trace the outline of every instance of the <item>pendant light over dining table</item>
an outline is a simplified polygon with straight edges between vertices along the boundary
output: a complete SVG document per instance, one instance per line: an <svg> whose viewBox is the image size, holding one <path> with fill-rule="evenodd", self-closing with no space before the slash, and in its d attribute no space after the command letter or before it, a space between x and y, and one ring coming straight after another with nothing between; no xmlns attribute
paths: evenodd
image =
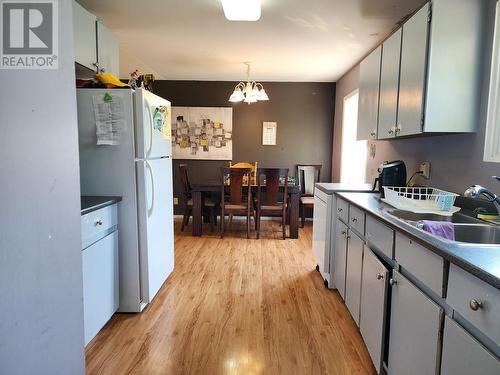
<svg viewBox="0 0 500 375"><path fill-rule="evenodd" d="M254 81L250 81L250 62L246 62L243 64L247 65L247 81L238 83L235 88L229 99L230 102L238 102L243 101L249 104L254 103L258 101L266 101L270 99L266 93L262 84Z"/></svg>

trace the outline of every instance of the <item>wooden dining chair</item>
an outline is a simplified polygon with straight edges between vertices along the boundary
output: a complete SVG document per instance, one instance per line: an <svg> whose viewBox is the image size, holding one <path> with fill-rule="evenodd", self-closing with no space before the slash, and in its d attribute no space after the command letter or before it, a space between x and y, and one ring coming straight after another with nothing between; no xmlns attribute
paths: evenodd
<svg viewBox="0 0 500 375"><path fill-rule="evenodd" d="M187 164L179 164L179 173L181 181L182 188L182 192L181 203L183 211L183 216L181 228L181 233L184 229L188 225L190 216L192 216L193 201L192 198L192 190L188 174L188 169ZM212 198L208 197L203 197L202 211L204 207L209 212L210 222L210 227L212 232L214 231L214 227L216 223L216 216L217 214L216 209L218 205Z"/></svg>
<svg viewBox="0 0 500 375"><path fill-rule="evenodd" d="M305 224L305 209L308 208L314 209L314 193L315 183L320 182L320 174L322 165L297 165L297 182L299 186L301 196L299 203L299 211L301 218L301 227L303 228Z"/></svg>
<svg viewBox="0 0 500 375"><path fill-rule="evenodd" d="M250 177L251 173L251 168L227 168L223 167L221 170L221 222L220 237L224 238L225 220L225 215L232 216L246 216L247 220L247 238L250 238L250 216L253 209L251 195ZM227 181L229 181L229 194L226 194ZM248 181L244 184L244 180Z"/></svg>
<svg viewBox="0 0 500 375"><path fill-rule="evenodd" d="M255 204L256 206L256 224L257 238L260 238L260 224L262 216L281 216L282 220L282 235L284 240L286 237L286 220L288 189L288 168L257 168L257 196ZM280 189L281 185L283 185L283 191L281 194Z"/></svg>
<svg viewBox="0 0 500 375"><path fill-rule="evenodd" d="M250 184L252 185L256 185L256 174L257 170L258 162L252 162L254 163L246 162L238 162L233 164L230 160L229 164L229 168L249 168L252 170L251 173L251 179ZM248 183L244 180L244 184Z"/></svg>

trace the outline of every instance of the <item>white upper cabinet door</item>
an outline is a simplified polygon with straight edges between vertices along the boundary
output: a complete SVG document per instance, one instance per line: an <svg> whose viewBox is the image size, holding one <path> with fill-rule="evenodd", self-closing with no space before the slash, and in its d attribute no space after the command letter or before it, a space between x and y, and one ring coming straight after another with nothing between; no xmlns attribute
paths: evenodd
<svg viewBox="0 0 500 375"><path fill-rule="evenodd" d="M393 138L396 132L398 101L399 79L399 74L401 51L401 40L402 32L400 28L389 38L383 43L382 54L380 89L380 97L378 127L378 139Z"/></svg>
<svg viewBox="0 0 500 375"><path fill-rule="evenodd" d="M395 269L393 273L392 292L388 368L388 375L433 375L438 373L438 356L440 325L442 309L399 273Z"/></svg>
<svg viewBox="0 0 500 375"><path fill-rule="evenodd" d="M380 45L364 59L360 65L359 92L358 117L357 140L377 139L377 134L378 115L379 103L380 75L381 57L382 48Z"/></svg>
<svg viewBox="0 0 500 375"><path fill-rule="evenodd" d="M97 23L97 45L99 68L100 73L111 73L117 77L119 77L119 51L118 42L114 34L107 28L103 24L100 20Z"/></svg>
<svg viewBox="0 0 500 375"><path fill-rule="evenodd" d="M96 42L96 17L90 13L75 1L73 1L73 19L74 41L74 45L75 61L80 64L92 70L96 70L97 59Z"/></svg>
<svg viewBox="0 0 500 375"><path fill-rule="evenodd" d="M427 55L427 49L429 22L429 4L427 4L422 8L402 26L402 42L401 57L398 120L398 124L396 130L396 136L402 136L418 134L422 133L423 129L424 113L424 92L426 77Z"/></svg>
<svg viewBox="0 0 500 375"><path fill-rule="evenodd" d="M362 273L362 283L360 313L360 331L362 335L377 373L381 373L382 368L386 314L386 307L388 284L388 272L384 265L379 261L373 252L369 249L365 247L364 251Z"/></svg>

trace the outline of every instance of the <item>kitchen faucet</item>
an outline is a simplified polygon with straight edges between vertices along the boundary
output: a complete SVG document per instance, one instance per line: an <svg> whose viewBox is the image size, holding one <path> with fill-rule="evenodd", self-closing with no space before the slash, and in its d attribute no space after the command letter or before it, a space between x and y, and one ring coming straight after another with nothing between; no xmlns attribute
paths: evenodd
<svg viewBox="0 0 500 375"><path fill-rule="evenodd" d="M497 195L483 187L479 185L473 185L466 190L463 195L466 197L471 198L477 199L482 196L486 197L489 202L493 203L498 214L500 214L500 200ZM500 181L500 176L491 176L498 181Z"/></svg>

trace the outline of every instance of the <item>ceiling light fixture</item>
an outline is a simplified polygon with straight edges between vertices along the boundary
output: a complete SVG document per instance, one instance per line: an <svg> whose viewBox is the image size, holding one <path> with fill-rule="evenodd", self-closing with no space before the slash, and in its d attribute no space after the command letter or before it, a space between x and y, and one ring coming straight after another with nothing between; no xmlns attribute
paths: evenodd
<svg viewBox="0 0 500 375"><path fill-rule="evenodd" d="M266 101L270 99L264 89L262 84L254 81L250 81L250 62L246 62L243 64L247 65L247 82L239 82L236 86L234 90L229 99L230 102L238 102L243 101L249 104L254 103L258 101Z"/></svg>
<svg viewBox="0 0 500 375"><path fill-rule="evenodd" d="M226 19L230 21L256 21L260 19L261 15L261 0L221 0L221 1Z"/></svg>

